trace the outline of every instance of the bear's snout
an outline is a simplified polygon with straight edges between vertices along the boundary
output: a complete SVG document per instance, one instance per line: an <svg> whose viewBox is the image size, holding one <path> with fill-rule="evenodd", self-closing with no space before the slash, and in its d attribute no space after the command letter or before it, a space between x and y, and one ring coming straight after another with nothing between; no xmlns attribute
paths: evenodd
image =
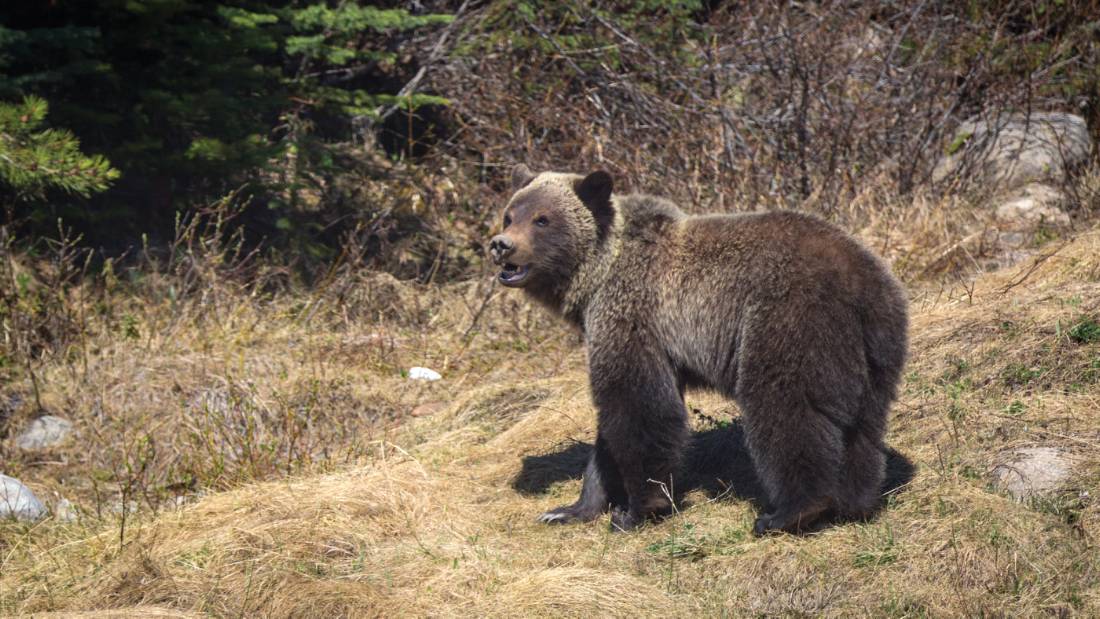
<svg viewBox="0 0 1100 619"><path fill-rule="evenodd" d="M503 234L499 234L492 238L489 245L489 252L493 262L499 265L503 263L505 259L515 252L515 243L511 238Z"/></svg>

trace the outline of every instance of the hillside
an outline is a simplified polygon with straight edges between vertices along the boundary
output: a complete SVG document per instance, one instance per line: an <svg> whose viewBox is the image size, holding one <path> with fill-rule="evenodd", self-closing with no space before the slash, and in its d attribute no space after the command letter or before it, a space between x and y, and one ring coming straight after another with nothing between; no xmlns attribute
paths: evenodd
<svg viewBox="0 0 1100 619"><path fill-rule="evenodd" d="M624 0L294 0L10 2L0 12L0 616L954 616L1100 616L1100 289L1100 0L820 2ZM688 394L693 437L673 517L629 534L611 534L607 520L560 529L536 524L535 515L575 498L595 425L581 337L494 279L487 253L520 163L536 171L606 172L617 194L652 192L694 214L801 210L850 231L887 262L912 299L911 355L891 418L885 505L870 521L833 523L801 536L751 537L760 498L736 406L710 393Z"/></svg>
<svg viewBox="0 0 1100 619"><path fill-rule="evenodd" d="M808 615L847 616L1100 615L1100 507L1096 502L1100 477L1100 326L1100 229L1046 243L1020 264L953 285L912 284L912 351L889 433L891 482L885 508L870 522L837 524L807 536L751 537L756 486L741 450L736 407L711 394L688 395L696 433L684 505L676 516L632 534L609 533L606 519L585 526L549 527L533 522L540 511L572 499L595 428L578 339L514 295L476 282L427 288L374 274L315 298L220 306L213 292L206 312L160 326L143 323L160 310L146 307L134 327L142 336L95 349L82 383L60 364L44 368L46 407L126 409L149 423L159 459L135 474L132 495L139 504L156 467L181 466L185 436L207 437L213 450L217 425L240 424L255 443L223 451L220 471L191 469L207 485L220 474L228 490L159 505L157 516L143 504L136 514L0 525L7 548L0 565L0 613L52 612L85 616L591 616ZM1054 447L1071 466L1069 479L1053 494L1019 503L991 483L990 470L1015 448ZM229 479L251 465L290 473L274 481L233 485ZM26 470L50 469L57 479L81 457L72 447ZM409 381L401 372L414 364L435 368L445 377L436 383ZM307 465L328 444L345 444L344 464ZM290 398L313 399L299 420L272 416ZM35 490L94 496L70 477L69 485L43 481ZM298 440L279 444L278 424L298 424ZM393 421L367 424L368 411Z"/></svg>

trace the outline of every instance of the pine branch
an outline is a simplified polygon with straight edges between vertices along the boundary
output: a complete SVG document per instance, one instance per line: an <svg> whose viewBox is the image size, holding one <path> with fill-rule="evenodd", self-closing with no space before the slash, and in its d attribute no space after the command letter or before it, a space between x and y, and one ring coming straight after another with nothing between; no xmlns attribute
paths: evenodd
<svg viewBox="0 0 1100 619"><path fill-rule="evenodd" d="M86 155L80 151L79 141L70 131L62 129L39 129L48 112L48 103L41 98L29 96L20 104L0 103L0 183L7 185L22 197L41 196L47 188L61 189L66 192L84 196L105 190L120 175L102 155Z"/></svg>

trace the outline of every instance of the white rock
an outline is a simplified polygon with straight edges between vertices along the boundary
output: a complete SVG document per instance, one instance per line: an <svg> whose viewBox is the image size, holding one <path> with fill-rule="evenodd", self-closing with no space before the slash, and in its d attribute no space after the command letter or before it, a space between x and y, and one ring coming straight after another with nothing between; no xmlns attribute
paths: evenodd
<svg viewBox="0 0 1100 619"><path fill-rule="evenodd" d="M957 177L969 182L981 183L993 189L1012 189L1035 181L1052 181L1056 183L1064 180L1068 170L1087 162L1092 151L1092 142L1085 120L1079 116L1058 112L1034 112L1029 115L1014 114L995 119L973 118L961 124L955 132L949 146L953 150L940 160L933 171L933 180L938 183Z"/></svg>
<svg viewBox="0 0 1100 619"><path fill-rule="evenodd" d="M16 479L0 474L0 518L8 519L12 518L25 521L33 521L44 517L47 513L46 508L30 489Z"/></svg>
<svg viewBox="0 0 1100 619"><path fill-rule="evenodd" d="M40 450L62 444L72 433L73 424L66 419L50 415L46 415L35 419L16 437L16 446L20 449L26 451Z"/></svg>
<svg viewBox="0 0 1100 619"><path fill-rule="evenodd" d="M409 369L408 377L413 380L417 380L436 381L441 379L442 377L438 372L424 367L415 366Z"/></svg>
<svg viewBox="0 0 1100 619"><path fill-rule="evenodd" d="M1014 223L1037 224L1041 223L1059 226L1067 226L1071 223L1069 216L1061 207L1069 201L1063 192L1049 185L1040 183L1029 183L1019 190L1012 192L1012 197L1006 198L996 209L996 215L999 220Z"/></svg>
<svg viewBox="0 0 1100 619"><path fill-rule="evenodd" d="M991 476L996 486L1006 491L1020 501L1048 494L1058 490L1069 477L1072 469L1072 462L1063 450L1052 447L1034 447L1018 449L1004 454L999 458L1000 462L993 467Z"/></svg>

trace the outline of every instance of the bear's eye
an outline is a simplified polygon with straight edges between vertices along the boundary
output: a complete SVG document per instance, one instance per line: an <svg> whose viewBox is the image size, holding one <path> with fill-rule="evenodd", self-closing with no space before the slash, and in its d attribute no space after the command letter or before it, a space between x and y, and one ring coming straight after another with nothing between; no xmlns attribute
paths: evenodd
<svg viewBox="0 0 1100 619"><path fill-rule="evenodd" d="M549 220L544 216L540 216L535 220L535 224L541 227L545 227L549 224Z"/></svg>
<svg viewBox="0 0 1100 619"><path fill-rule="evenodd" d="M511 225L512 221L510 216L506 215L505 216L503 222L504 227L506 228Z"/></svg>

